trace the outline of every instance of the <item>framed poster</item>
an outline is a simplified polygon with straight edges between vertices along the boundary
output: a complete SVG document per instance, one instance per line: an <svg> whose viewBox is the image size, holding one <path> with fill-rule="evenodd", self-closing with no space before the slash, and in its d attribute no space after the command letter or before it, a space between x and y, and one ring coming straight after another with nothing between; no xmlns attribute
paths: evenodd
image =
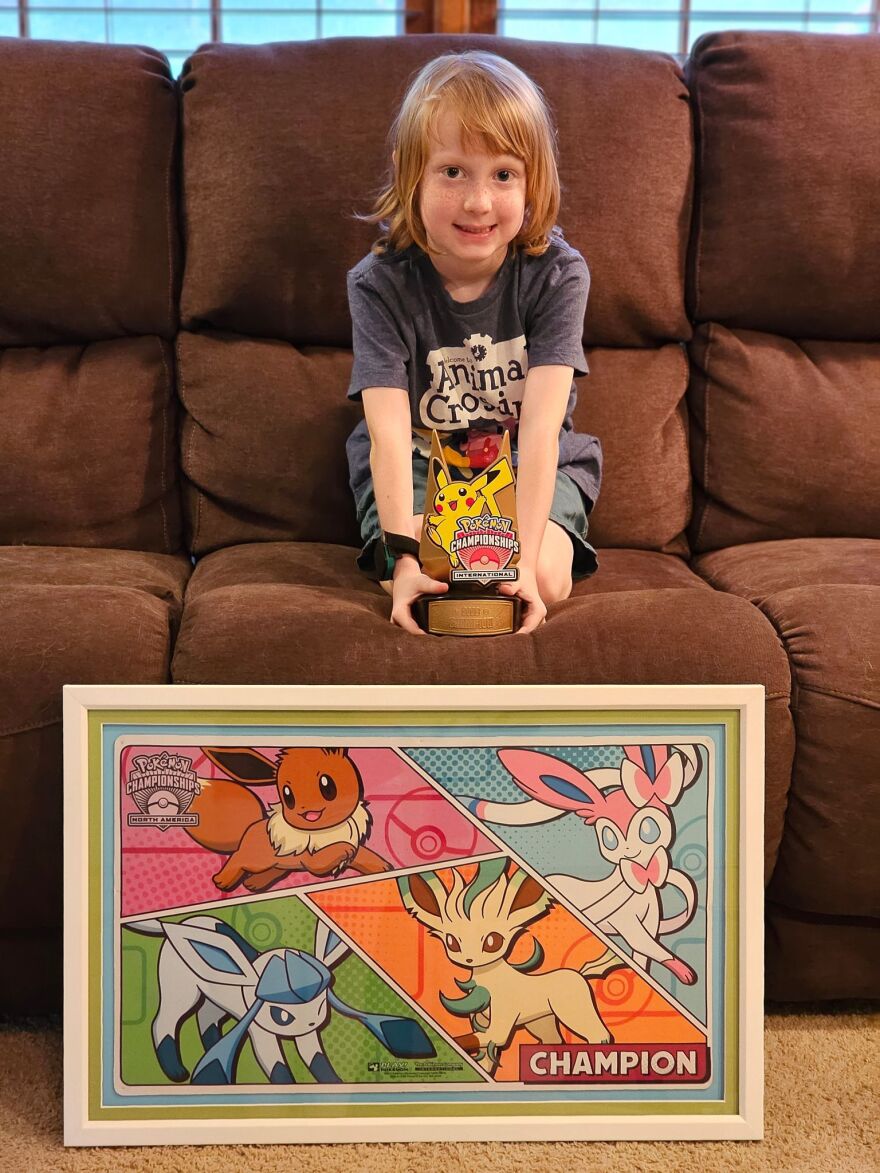
<svg viewBox="0 0 880 1173"><path fill-rule="evenodd" d="M370 687L70 686L65 689L65 1142L69 1144L574 1139L754 1139L762 1137L763 689L759 686Z"/></svg>

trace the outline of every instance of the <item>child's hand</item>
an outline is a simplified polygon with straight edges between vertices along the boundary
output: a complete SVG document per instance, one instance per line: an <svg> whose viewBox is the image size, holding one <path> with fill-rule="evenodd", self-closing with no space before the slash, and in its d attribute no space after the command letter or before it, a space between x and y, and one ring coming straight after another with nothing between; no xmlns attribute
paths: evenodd
<svg viewBox="0 0 880 1173"><path fill-rule="evenodd" d="M539 592L535 573L531 570L519 567L518 577L517 581L500 584L498 588L499 594L510 596L519 596L525 607L522 625L515 634L527 634L531 632L544 622L547 610Z"/></svg>
<svg viewBox="0 0 880 1173"><path fill-rule="evenodd" d="M440 582L424 574L417 560L411 556L405 555L396 561L393 577L391 622L416 635L427 635L412 618L411 607L415 599L424 593L441 594L448 592L448 584Z"/></svg>

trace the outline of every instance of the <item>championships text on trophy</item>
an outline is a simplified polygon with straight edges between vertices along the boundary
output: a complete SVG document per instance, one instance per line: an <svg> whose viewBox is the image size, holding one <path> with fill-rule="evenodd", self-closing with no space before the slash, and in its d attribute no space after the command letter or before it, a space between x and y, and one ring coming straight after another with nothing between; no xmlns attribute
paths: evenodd
<svg viewBox="0 0 880 1173"><path fill-rule="evenodd" d="M499 454L493 463L468 481L452 481L437 432L433 432L419 557L425 575L451 584L446 595L421 595L411 607L416 622L428 633L442 635L481 636L513 633L520 627L522 612L521 598L497 593L497 583L516 581L519 557L514 474L509 435L505 432Z"/></svg>

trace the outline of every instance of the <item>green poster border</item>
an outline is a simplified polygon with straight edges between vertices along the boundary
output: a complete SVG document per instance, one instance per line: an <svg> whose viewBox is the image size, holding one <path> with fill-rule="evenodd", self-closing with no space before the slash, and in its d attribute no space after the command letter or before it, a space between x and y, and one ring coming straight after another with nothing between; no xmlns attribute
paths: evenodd
<svg viewBox="0 0 880 1173"><path fill-rule="evenodd" d="M522 1117L579 1116L734 1116L739 1114L740 992L739 910L741 770L739 709L589 709L492 711L482 709L466 714L451 710L396 710L367 711L342 707L330 710L272 709L91 709L88 718L88 1122L104 1121L298 1119L417 1118L518 1116ZM726 990L724 1100L670 1103L653 1102L523 1103L437 1104L254 1105L105 1107L100 1101L101 1069L101 979L102 733L104 724L127 724L346 725L373 726L431 724L441 726L473 725L476 718L495 725L614 724L644 722L723 725L725 729L726 822L725 864L726 892L725 986Z"/></svg>

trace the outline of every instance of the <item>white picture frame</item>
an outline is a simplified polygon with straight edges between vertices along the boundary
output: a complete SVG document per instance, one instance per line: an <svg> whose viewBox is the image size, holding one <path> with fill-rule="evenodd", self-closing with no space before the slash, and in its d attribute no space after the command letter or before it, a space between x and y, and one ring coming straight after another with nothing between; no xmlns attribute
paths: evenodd
<svg viewBox="0 0 880 1173"><path fill-rule="evenodd" d="M466 1140L755 1140L763 1135L763 821L764 689L760 686L65 686L64 1138L67 1145L111 1145ZM275 799L248 828L263 852L272 810L285 817L282 771L334 795L325 805L291 794L290 819L323 821L354 775L367 812L348 847L339 848L334 832L270 849L272 868L248 872L242 844L212 851L195 841L238 796L269 785ZM271 766L273 782L235 781L236 750ZM553 1013L534 1018L537 981L575 994L548 994ZM473 964L454 952L453 911ZM490 1033L512 1013L515 1026L500 1044ZM581 1016L592 996L598 1026Z"/></svg>

